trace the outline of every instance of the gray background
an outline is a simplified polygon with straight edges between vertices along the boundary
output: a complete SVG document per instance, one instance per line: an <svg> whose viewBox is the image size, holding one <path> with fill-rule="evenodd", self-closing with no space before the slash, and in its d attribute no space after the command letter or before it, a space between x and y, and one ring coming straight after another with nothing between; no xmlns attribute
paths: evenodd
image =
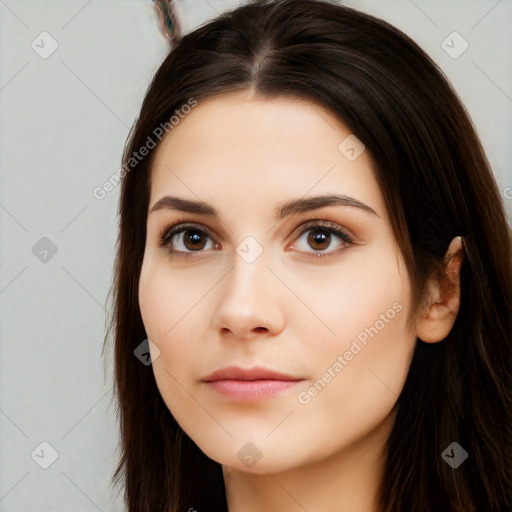
<svg viewBox="0 0 512 512"><path fill-rule="evenodd" d="M91 194L119 169L123 145L150 79L168 50L151 0L28 1L0 0L0 155L1 175L0 198L0 342L0 511L123 511L122 501L111 494L108 485L116 461L117 427L114 406L110 403L112 364L105 371L101 355L106 315L105 305L111 282L117 224L118 186L101 201ZM512 0L438 1L401 0L389 1L353 0L345 3L381 17L408 33L427 51L448 75L473 118L498 182L509 216L512 209L511 133L512 79L510 61L512 37ZM185 33L233 4L228 2L209 0L183 0ZM47 31L59 47L45 60L31 46L47 51L53 40L40 33ZM52 461L52 449L59 455L47 469L39 467ZM469 47L454 59L463 48L466 40Z"/></svg>

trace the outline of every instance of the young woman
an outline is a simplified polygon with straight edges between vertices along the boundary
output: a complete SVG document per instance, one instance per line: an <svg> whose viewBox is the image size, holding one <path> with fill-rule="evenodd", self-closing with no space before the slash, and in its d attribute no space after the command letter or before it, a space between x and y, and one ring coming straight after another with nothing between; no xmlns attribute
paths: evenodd
<svg viewBox="0 0 512 512"><path fill-rule="evenodd" d="M128 511L331 512L503 512L511 508L511 422L512 241L499 191L470 118L442 72L410 38L381 20L337 4L312 0L256 0L222 15L183 37L167 56L150 85L124 152L115 282L113 288L116 395L119 401L122 455L112 482L123 483Z"/></svg>

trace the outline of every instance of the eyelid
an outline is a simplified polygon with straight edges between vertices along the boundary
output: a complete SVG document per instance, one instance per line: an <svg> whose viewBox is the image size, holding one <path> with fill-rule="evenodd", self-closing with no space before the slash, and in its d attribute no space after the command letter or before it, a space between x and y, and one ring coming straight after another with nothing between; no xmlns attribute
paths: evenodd
<svg viewBox="0 0 512 512"><path fill-rule="evenodd" d="M160 234L160 241L163 242L169 239L172 235L187 229L188 228L192 228L203 233L204 233L213 238L212 234L210 229L206 227L196 223L188 221L177 221L169 225L166 225L162 230Z"/></svg>
<svg viewBox="0 0 512 512"><path fill-rule="evenodd" d="M168 247L172 238L178 234L188 229L193 229L206 235L217 243L209 228L193 222L185 220L178 220L164 227L160 233L159 240L159 246L166 249L169 254L174 257L192 257L201 255L204 251L180 251L171 249Z"/></svg>
<svg viewBox="0 0 512 512"><path fill-rule="evenodd" d="M176 231L188 228L192 228L202 232L206 234L217 241L222 237L217 233L215 229L208 227L199 221L190 220L190 217L183 215L171 222L166 222L161 229L159 233L159 240L161 243L163 239L168 237L168 234L177 227Z"/></svg>
<svg viewBox="0 0 512 512"><path fill-rule="evenodd" d="M335 222L316 218L302 222L293 232L293 241L286 244L286 249L293 247L293 243L306 232L315 228L321 229L322 227L328 233L333 234L344 242L345 248L329 251L315 251L311 252L299 251L300 253L317 258L323 258L335 255L341 251L356 243L356 238L348 229ZM182 219L165 226L160 232L159 243L160 247L166 248L173 237L188 229L193 229L209 237L218 245L216 235L213 235L211 229L201 224L195 222ZM207 251L202 250L196 251L185 251L166 249L174 257L195 257Z"/></svg>
<svg viewBox="0 0 512 512"><path fill-rule="evenodd" d="M318 218L320 219L310 219L299 225L294 232L293 237L298 230L300 236L309 229L316 228L325 228L329 233L329 230L338 231L342 233L353 242L355 242L356 237L345 227L335 222Z"/></svg>

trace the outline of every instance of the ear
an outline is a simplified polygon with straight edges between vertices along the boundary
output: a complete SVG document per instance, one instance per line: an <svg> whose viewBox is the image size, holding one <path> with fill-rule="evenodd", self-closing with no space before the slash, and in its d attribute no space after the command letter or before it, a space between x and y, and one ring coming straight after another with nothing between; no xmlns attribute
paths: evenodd
<svg viewBox="0 0 512 512"><path fill-rule="evenodd" d="M431 278L428 283L428 302L421 310L416 323L416 334L418 338L427 343L435 343L443 340L448 335L452 328L458 313L460 301L460 269L464 256L464 251L462 243L462 237L458 236L451 241L444 257L444 276Z"/></svg>

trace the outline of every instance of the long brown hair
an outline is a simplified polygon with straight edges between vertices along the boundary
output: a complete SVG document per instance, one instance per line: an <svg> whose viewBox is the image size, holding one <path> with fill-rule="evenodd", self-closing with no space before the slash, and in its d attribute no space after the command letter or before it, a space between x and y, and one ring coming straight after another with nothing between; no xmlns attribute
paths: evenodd
<svg viewBox="0 0 512 512"><path fill-rule="evenodd" d="M443 73L410 38L384 21L326 0L255 0L223 14L186 35L170 51L151 82L124 150L115 274L112 288L113 318L105 337L114 334L115 394L120 422L120 460L111 484L122 484L129 512L227 511L221 465L207 457L177 424L158 391L152 369L134 356L134 350L147 338L138 305L138 282L144 253L151 166L155 150L135 162L133 155L151 139L158 146L157 127L172 127L168 120L192 99L198 102L218 94L252 89L258 98L289 96L323 105L342 120L365 145L374 163L374 173L382 191L412 285L415 307L424 301L427 279L435 272L443 272L443 255L454 236L463 235L465 256L460 271L460 310L450 334L440 343L427 344L418 339L404 387L396 403L396 420L387 444L379 496L381 512L503 512L510 509L512 419L511 414L512 238L497 185L469 115ZM468 453L468 459L455 470L442 457L443 451L455 441Z"/></svg>

